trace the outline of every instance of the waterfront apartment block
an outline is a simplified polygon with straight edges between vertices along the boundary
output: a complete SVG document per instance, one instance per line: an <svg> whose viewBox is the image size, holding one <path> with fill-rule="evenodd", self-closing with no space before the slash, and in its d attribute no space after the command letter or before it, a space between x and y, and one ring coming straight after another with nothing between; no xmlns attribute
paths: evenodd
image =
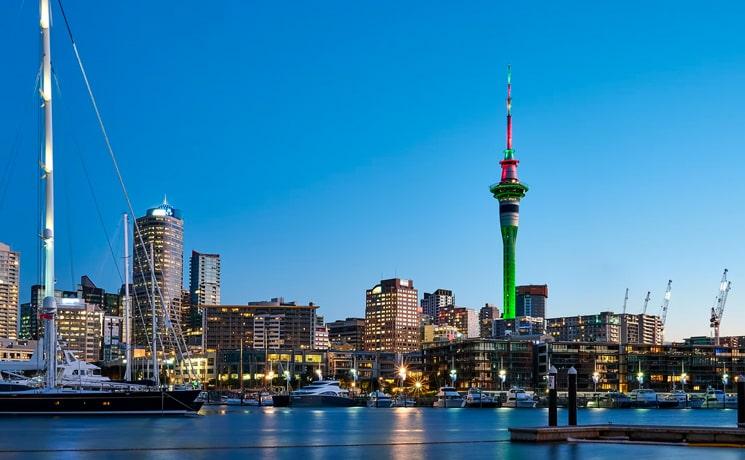
<svg viewBox="0 0 745 460"><path fill-rule="evenodd" d="M529 285L517 286L516 291L516 316L523 316L545 318L548 294L548 285Z"/></svg>
<svg viewBox="0 0 745 460"><path fill-rule="evenodd" d="M395 278L382 281L371 289L366 291L366 303L365 328L363 346L366 351L382 351L402 353L416 351L420 348L420 333L419 329L420 317L418 298L418 292L414 287L412 280Z"/></svg>
<svg viewBox="0 0 745 460"><path fill-rule="evenodd" d="M134 236L133 280L132 307L136 317L141 317L143 321L134 321L134 342L140 346L147 346L149 337L152 337L152 318L151 297L156 312L157 326L163 337L167 336L164 318L168 317L176 330L180 333L182 321L186 315L182 309L183 263L183 221L180 210L173 207L164 200L163 204L147 210L146 215L136 219Z"/></svg>
<svg viewBox="0 0 745 460"><path fill-rule="evenodd" d="M423 375L431 389L452 384L451 371L455 371L455 386L460 390L466 390L473 386L486 390L508 389L513 386L532 388L537 381L533 342L525 340L502 340L477 338L425 348L422 352L423 365ZM504 383L500 377L500 371L504 371Z"/></svg>
<svg viewBox="0 0 745 460"><path fill-rule="evenodd" d="M11 249L9 245L0 242L0 338L14 340L18 338L18 322L19 300L20 278L20 253Z"/></svg>
<svg viewBox="0 0 745 460"><path fill-rule="evenodd" d="M489 391L501 388L500 370L505 372L505 387L520 386L538 391L545 391L548 368L552 365L558 369L557 388L566 392L568 383L567 371L572 367L576 368L578 389L583 392L600 391L617 391L628 392L637 388L650 388L660 392L667 392L674 388L684 388L680 375L685 375L685 390L703 392L709 387L725 389L724 376L728 375L726 391L734 391L735 376L745 375L745 347L731 347L678 343L662 345L654 344L627 344L592 342L541 342L530 340L518 340L514 339L470 339L426 347L422 350L424 376L432 389L450 382L450 371L455 370L457 387L463 391L473 385Z"/></svg>
<svg viewBox="0 0 745 460"><path fill-rule="evenodd" d="M306 385L314 380L318 380L319 376L327 377L326 352L306 349L283 349L267 351L244 347L242 354L238 348L231 350L221 350L216 353L214 368L217 388L238 388L242 379L246 388L277 387L285 388L289 377L289 385L291 389ZM241 355L243 360L241 365Z"/></svg>
<svg viewBox="0 0 745 460"><path fill-rule="evenodd" d="M452 291L445 289L438 289L431 293L424 293L420 303L421 307L421 313L430 317L436 322L439 315L440 309L450 305L454 305L455 299Z"/></svg>
<svg viewBox="0 0 745 460"><path fill-rule="evenodd" d="M573 316L552 318L546 319L546 334L559 341L596 342L658 344L662 344L662 326L660 317L655 315L637 314L617 314L607 311L594 315Z"/></svg>
<svg viewBox="0 0 745 460"><path fill-rule="evenodd" d="M281 298L275 298L269 301L251 302L247 305L204 305L205 319L204 339L206 351L227 350L239 350L241 346L259 349L272 349L309 350L313 348L317 305L298 305L294 302L286 302Z"/></svg>
<svg viewBox="0 0 745 460"><path fill-rule="evenodd" d="M347 318L344 320L339 320L332 322L326 324L328 331L330 346L339 350L362 350L365 325L365 318Z"/></svg>
<svg viewBox="0 0 745 460"><path fill-rule="evenodd" d="M384 352L352 351L329 351L327 354L328 376L332 378L337 379L357 388L366 389L375 388L380 380L392 381L398 377L397 372L401 359L398 353Z"/></svg>

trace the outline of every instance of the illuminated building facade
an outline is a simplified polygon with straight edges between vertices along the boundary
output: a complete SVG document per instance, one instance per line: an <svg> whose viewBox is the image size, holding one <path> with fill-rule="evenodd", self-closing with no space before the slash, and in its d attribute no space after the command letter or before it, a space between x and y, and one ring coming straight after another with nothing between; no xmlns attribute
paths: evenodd
<svg viewBox="0 0 745 460"><path fill-rule="evenodd" d="M455 304L455 299L452 290L442 289L438 289L431 293L424 293L421 302L421 309L422 315L428 315L436 324L438 319L440 309Z"/></svg>
<svg viewBox="0 0 745 460"><path fill-rule="evenodd" d="M339 320L332 322L326 324L328 331L330 346L335 349L342 350L362 350L365 325L365 318L347 318L344 320Z"/></svg>
<svg viewBox="0 0 745 460"><path fill-rule="evenodd" d="M192 251L190 262L190 287L189 318L188 325L191 330L201 330L202 326L202 305L220 305L221 301L220 293L221 287L221 266L219 254L209 254Z"/></svg>
<svg viewBox="0 0 745 460"><path fill-rule="evenodd" d="M165 338L165 321L166 315L178 330L184 314L182 307L183 266L183 220L180 211L164 201L160 206L149 209L145 216L137 218L134 233L133 286L132 298L134 341L139 346L148 346L152 336L152 310L150 301L151 295L155 307L158 329ZM151 273L148 257L151 246L153 250L153 273ZM137 227L142 234L137 235Z"/></svg>
<svg viewBox="0 0 745 460"><path fill-rule="evenodd" d="M412 280L395 278L382 281L371 289L366 290L366 307L364 341L364 351L382 351L403 353L418 350L420 346L420 312L418 300L418 292L414 287Z"/></svg>
<svg viewBox="0 0 745 460"><path fill-rule="evenodd" d="M493 323L500 318L499 308L492 304L487 303L486 305L479 310L479 318L480 338L490 338L494 336Z"/></svg>
<svg viewBox="0 0 745 460"><path fill-rule="evenodd" d="M221 350L239 350L242 343L244 348L265 349L312 350L314 343L314 331L317 323L316 318L317 304L298 305L294 302L285 302L280 297L269 301L253 302L247 305L204 305L205 323L204 336L206 352Z"/></svg>
<svg viewBox="0 0 745 460"><path fill-rule="evenodd" d="M18 338L18 322L19 300L20 272L20 253L12 250L7 244L0 243L0 338L10 339L13 340Z"/></svg>
<svg viewBox="0 0 745 460"><path fill-rule="evenodd" d="M98 306L86 303L82 298L60 298L58 302L57 325L58 339L62 348L66 351L72 352L77 358L89 362L98 361L101 357L101 348L103 333L103 326L104 312Z"/></svg>
<svg viewBox="0 0 745 460"><path fill-rule="evenodd" d="M525 316L546 318L546 307L548 295L548 285L524 285L522 286L517 286L516 295L516 316Z"/></svg>

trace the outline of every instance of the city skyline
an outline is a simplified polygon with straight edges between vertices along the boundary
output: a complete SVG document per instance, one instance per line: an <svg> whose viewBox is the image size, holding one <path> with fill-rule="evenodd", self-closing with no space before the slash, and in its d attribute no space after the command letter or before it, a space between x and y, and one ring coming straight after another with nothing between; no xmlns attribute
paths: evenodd
<svg viewBox="0 0 745 460"><path fill-rule="evenodd" d="M743 39L734 35L735 25L719 17L720 27L679 38L680 28L699 23L702 18L677 11L678 25L654 23L663 17L663 10L647 11L634 25L657 38L652 50L636 53L647 42L620 27L629 12L621 12L608 29L570 17L574 11L552 11L565 21L600 35L599 44L578 43L581 34L528 13L515 14L517 35L500 31L502 6L480 18L467 9L445 19L436 7L427 19L458 29L462 43L436 37L436 25L426 25L388 58L371 57L378 38L389 44L402 39L417 17L407 10L391 28L391 37L372 33L385 16L376 11L352 45L334 43L338 34L352 31L336 23L327 33L304 16L319 20L323 12L301 7L282 22L300 31L272 44L273 33L258 23L275 12L232 5L197 20L196 3L174 13L179 21L203 26L204 44L177 32L177 60L158 63L163 57L121 24L134 20L131 11L115 10L124 19L105 34L93 18L119 6L71 3L81 51L89 64L133 198L136 213L156 205L165 191L185 214L185 248L223 255L223 302L236 304L277 295L318 303L329 321L364 312L364 292L376 279L411 278L424 293L443 286L456 292L461 305L477 308L488 302L501 306L501 249L498 243L498 207L486 190L497 173L503 136L503 68L512 62L515 82L515 139L523 177L532 188L520 230L517 284L549 284L552 295L547 317L610 311L620 312L625 287L631 288L630 311L639 312L646 290L652 290L651 313L657 313L667 279L675 281L667 329L670 339L709 334L708 318L723 267L729 268L734 283L721 334L736 335L744 317L738 302L738 281L745 272L743 248L737 237L742 218L731 211L741 203L739 141L731 137L742 121L743 91L737 88L745 67L737 51ZM82 118L77 141L60 129L58 154L70 156L59 167L60 201L57 289L68 289L84 273L111 290L120 284L79 169L75 151L87 160L113 242L122 206L118 191L107 183L111 173L85 103L75 103L79 79L60 34L56 62L63 94L57 107L59 124L68 128ZM18 221L0 223L0 240L22 253L21 302L25 302L36 279L35 177L37 164L29 136L0 201L0 211ZM35 67L33 40L18 40L35 5L2 5L2 39L15 44L6 60L16 63L1 79L7 104L0 108L0 143L13 145L18 116L31 98L18 94ZM242 66L252 106L247 114L222 108L235 103L236 87L217 72L231 62L231 51L256 59ZM250 22L248 41L212 58L200 73L197 63L218 44L233 43L231 13ZM175 30L164 26L157 11L138 25L138 31L161 47ZM154 75L133 74L122 66L139 51ZM188 172L199 171L214 181L209 195L195 189ZM302 75L295 75L277 58L295 46L302 47L292 62ZM176 83L165 69L178 62L186 67ZM90 230L66 240L77 222L85 222ZM235 180L238 166L250 166L247 182ZM314 38L308 46L291 40L304 32ZM546 37L559 30L567 35L547 44ZM696 53L708 45L717 49L705 58ZM707 179L706 196L692 182ZM179 93L192 95L188 104L174 100ZM219 113L220 123L209 123L206 114ZM252 39L270 48L257 54ZM681 39L676 43L660 40L666 33ZM423 224L444 212L447 219ZM269 82L275 72L282 76L278 84ZM352 51L365 55L365 67ZM548 30L531 39L541 25ZM420 60L406 59L417 50Z"/></svg>

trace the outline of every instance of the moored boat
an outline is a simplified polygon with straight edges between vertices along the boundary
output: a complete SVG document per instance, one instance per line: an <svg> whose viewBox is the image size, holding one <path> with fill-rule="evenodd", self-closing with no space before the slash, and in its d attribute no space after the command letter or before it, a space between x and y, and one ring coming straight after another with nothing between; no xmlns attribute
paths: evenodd
<svg viewBox="0 0 745 460"><path fill-rule="evenodd" d="M315 407L334 406L349 407L355 405L355 400L349 396L349 391L339 387L339 381L333 380L320 380L314 382L291 393L290 398L290 405L297 407Z"/></svg>
<svg viewBox="0 0 745 460"><path fill-rule="evenodd" d="M433 403L433 407L438 408L461 408L464 400L461 394L453 387L449 387L441 387L438 392L436 401Z"/></svg>

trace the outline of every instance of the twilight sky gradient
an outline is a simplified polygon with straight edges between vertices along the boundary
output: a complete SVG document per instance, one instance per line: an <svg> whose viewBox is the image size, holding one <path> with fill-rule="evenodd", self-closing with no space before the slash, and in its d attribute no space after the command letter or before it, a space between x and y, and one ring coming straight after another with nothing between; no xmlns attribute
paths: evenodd
<svg viewBox="0 0 745 460"><path fill-rule="evenodd" d="M138 213L158 203L164 194L185 213L186 249L223 255L223 303L238 303L275 296L319 303L327 320L364 314L364 291L383 277L411 277L421 294L441 287L454 289L458 304L475 308L501 299L501 250L497 204L487 188L499 178L498 160L504 145L504 81L507 62L513 65L514 140L522 178L531 188L522 203L517 265L517 283L549 283L549 317L620 309L625 287L631 288L630 311L639 311L646 290L652 290L651 312L658 313L667 278L674 280L667 338L709 334L708 315L725 265L734 282L721 333L744 334L741 289L745 289L744 201L745 41L742 26L745 4L666 2L584 2L536 4L472 2L454 7L453 2L178 2L65 0L65 6ZM80 161L85 164L107 229L120 253L120 215L125 209L59 15L55 11L53 60L63 93L55 97L58 287L67 288L84 273L109 290L120 284ZM36 278L37 99L33 89L38 64L37 1L0 1L0 101L0 240L22 251L22 301Z"/></svg>

